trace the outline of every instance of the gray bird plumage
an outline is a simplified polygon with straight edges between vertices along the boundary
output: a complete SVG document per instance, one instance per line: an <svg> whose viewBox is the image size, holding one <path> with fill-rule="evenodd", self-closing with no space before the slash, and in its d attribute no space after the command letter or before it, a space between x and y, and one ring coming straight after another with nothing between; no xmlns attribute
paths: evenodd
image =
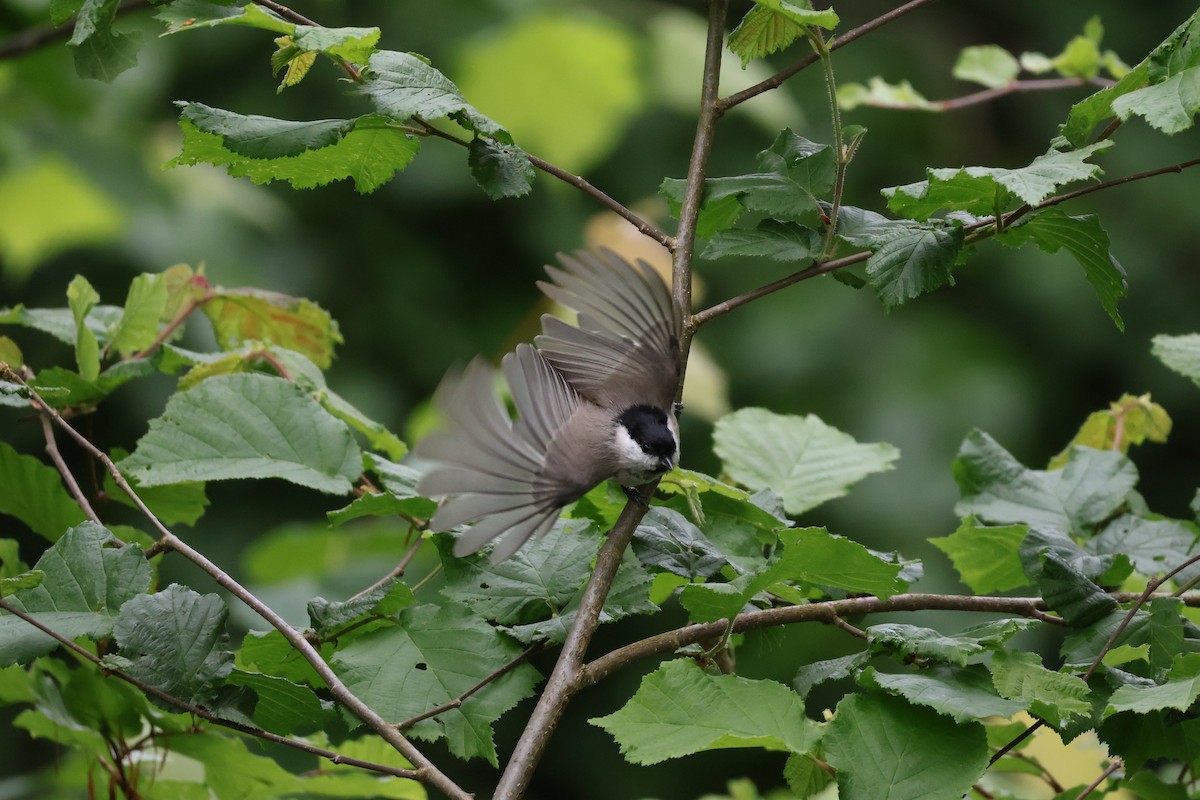
<svg viewBox="0 0 1200 800"><path fill-rule="evenodd" d="M502 366L518 417L512 422L492 391L492 369L479 357L460 373L448 374L435 395L435 404L447 420L446 427L418 443L417 454L435 463L418 486L422 495L447 498L431 521L431 529L439 531L470 525L454 544L455 555L471 554L499 536L491 557L494 563L513 555L531 536L544 534L555 522L561 509L607 478L616 477L629 486L648 482L678 462L678 432L672 409L681 370L679 347L681 316L660 276L643 261L634 266L609 250L558 255L561 268L546 266L551 281L537 283L547 296L579 313L577 328L549 315L542 316L542 334L503 357Z"/></svg>

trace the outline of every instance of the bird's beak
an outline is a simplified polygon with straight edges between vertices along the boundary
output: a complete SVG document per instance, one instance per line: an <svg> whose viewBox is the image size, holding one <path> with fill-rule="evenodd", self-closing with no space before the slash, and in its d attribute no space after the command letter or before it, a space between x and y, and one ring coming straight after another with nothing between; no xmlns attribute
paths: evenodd
<svg viewBox="0 0 1200 800"><path fill-rule="evenodd" d="M674 464L671 458L667 457L660 457L658 463L660 471L664 473L673 470Z"/></svg>

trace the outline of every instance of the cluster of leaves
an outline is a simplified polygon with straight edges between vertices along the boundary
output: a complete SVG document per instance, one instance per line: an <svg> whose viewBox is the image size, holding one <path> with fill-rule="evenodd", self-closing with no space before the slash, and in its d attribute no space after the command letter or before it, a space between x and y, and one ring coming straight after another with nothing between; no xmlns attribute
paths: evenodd
<svg viewBox="0 0 1200 800"><path fill-rule="evenodd" d="M347 692L408 736L499 765L492 725L538 687L532 652L565 641L580 607L594 552L626 502L613 487L600 486L569 509L552 532L500 565L451 555L453 535L423 530L435 504L418 494L405 443L328 388L323 374L340 339L335 321L314 303L267 292L213 288L198 271L181 266L135 279L122 306L106 305L83 276L70 283L64 308L0 308L0 322L46 333L73 348L74 366L26 364L15 340L0 336L0 402L43 419L52 456L55 425L93 410L124 383L163 374L178 375L178 389L131 452L91 453L112 469L104 494L145 508L150 529L193 524L205 513L207 481L274 478L341 498L327 522L347 534L361 518L380 518L392 538L437 552L434 572L407 583L398 570L347 599L311 598L305 635L320 657L307 661L282 626L229 641L225 598L181 585L158 586L156 537L97 513L59 460L53 467L0 441L0 509L48 542L32 568L21 562L15 540L0 541L0 702L23 706L17 726L77 751L131 797L143 781L179 797L299 794L422 797L409 765L347 715ZM680 470L668 476L624 557L599 619L603 624L677 604L692 623L666 640L643 640L584 665L588 681L647 656L672 654L619 710L592 721L610 733L631 763L645 764L719 748L762 748L788 753L783 775L796 797L813 797L835 778L843 798L1015 797L996 773L1029 770L1019 713L1071 740L1093 730L1126 767L1109 784L1170 797L1192 795L1200 635L1184 606L1197 579L1196 523L1154 515L1138 495L1129 444L1166 439L1170 419L1147 398L1125 397L1087 421L1076 441L1045 470L1027 469L983 432L968 435L954 466L962 525L937 543L975 595L934 600L905 593L923 575L920 564L790 520L891 465L899 453L887 444L862 444L816 419L745 408L718 421L715 436L723 479ZM834 144L813 143L786 129L759 156L755 173L707 180L698 225L702 258L757 256L837 273L847 283L871 286L889 309L945 284L983 238L1073 255L1115 324L1126 281L1097 219L1057 210L1060 188L1100 174L1092 159L1114 145L1094 128L1137 115L1167 134L1190 128L1196 108L1197 13L1133 70L1100 53L1098 25L1053 59L1021 58L1021 66L1090 80L1104 64L1120 80L1075 106L1050 151L1021 168L929 169L924 181L884 190L894 218L842 203L842 178L866 131L842 126L834 104ZM421 137L438 136L467 146L470 171L492 198L529 191L532 165L505 128L471 106L449 79L418 55L377 49L378 28L322 28L254 4L177 0L158 11L171 33L236 24L271 32L282 89L302 81L320 55L342 68L372 110L354 118L297 122L244 115L194 102L182 104L183 151L174 163L214 163L239 176L309 188L347 177L369 192L413 161ZM834 623L865 642L861 652L800 667L792 684L721 673L731 650L756 628L804 621ZM836 13L782 0L758 0L729 41L744 62L806 39L832 75L823 33L839 24ZM63 0L52 5L57 19L77 14L73 40L81 73L108 78L133 63L134 38L113 31L117 0ZM940 606L1008 614L953 634L909 624L853 625L864 613ZM960 73L996 88L1016 79L1009 60L989 49L964 57ZM1155 351L1167 365L1200 382L1198 337L1161 337ZM275 752L251 753L245 735L336 761L335 770L284 770ZM195 314L212 323L217 351L187 351L174 339ZM1054 668L1013 640L1035 625L1057 637ZM850 682L824 723L809 716L810 692ZM684 205L685 182L667 180L661 191L675 210ZM219 566L194 558L226 590L236 585Z"/></svg>

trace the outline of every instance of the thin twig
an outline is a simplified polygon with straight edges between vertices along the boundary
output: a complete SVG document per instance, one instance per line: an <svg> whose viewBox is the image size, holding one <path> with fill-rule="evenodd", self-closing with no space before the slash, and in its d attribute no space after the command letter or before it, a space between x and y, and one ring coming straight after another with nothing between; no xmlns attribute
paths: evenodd
<svg viewBox="0 0 1200 800"><path fill-rule="evenodd" d="M819 57L814 53L802 59L794 65L757 84L718 101L715 111L718 117L733 107L760 94L776 88L789 78L818 61ZM828 48L833 51L854 41L866 34L932 1L933 0L909 0L911 1L851 30L830 42Z"/></svg>
<svg viewBox="0 0 1200 800"><path fill-rule="evenodd" d="M1078 795L1076 796L1075 800L1083 800L1095 791L1099 785L1116 771L1123 767L1123 761L1118 757L1113 757L1108 767L1087 787Z"/></svg>
<svg viewBox="0 0 1200 800"><path fill-rule="evenodd" d="M864 640L868 638L866 632L860 629L848 622L838 614L833 613L830 622L837 627L856 637Z"/></svg>
<svg viewBox="0 0 1200 800"><path fill-rule="evenodd" d="M989 767L997 762L997 761L1030 736L1039 728L1045 724L1043 720L1039 719L999 749L989 758Z"/></svg>
<svg viewBox="0 0 1200 800"><path fill-rule="evenodd" d="M396 729L405 730L422 721L460 707L464 701L483 688L519 666L525 663L544 646L542 642L535 642L506 664L486 676L473 686L454 699L433 709L396 724Z"/></svg>
<svg viewBox="0 0 1200 800"><path fill-rule="evenodd" d="M99 524L100 520L82 491L58 449L51 417L42 410L43 406L38 408L40 421L42 426L45 442L45 450L58 470L69 492L91 521Z"/></svg>
<svg viewBox="0 0 1200 800"><path fill-rule="evenodd" d="M1014 80L1000 86L982 90L958 97L935 101L927 101L928 105L916 106L902 102L876 101L868 99L863 101L863 105L886 109L943 112L957 110L967 107L988 102L1012 94L1046 91L1083 87L1092 85L1106 88L1115 85L1113 81L1100 78L1046 78L1036 79Z"/></svg>
<svg viewBox="0 0 1200 800"><path fill-rule="evenodd" d="M75 30L77 17L57 27L48 23L36 26L13 35L0 44L0 60L13 59L27 54L58 40L71 37ZM148 7L155 0L123 0L114 13L119 16Z"/></svg>
<svg viewBox="0 0 1200 800"><path fill-rule="evenodd" d="M294 739L218 717L202 707L194 705L159 688L144 682L122 671L105 666L100 658L68 638L44 625L40 620L13 606L6 600L0 598L0 608L18 617L54 639L77 655L103 670L106 675L114 676L130 684L143 692L186 712L214 724L324 758L336 763L359 767L372 771L409 779L420 779L419 771L393 767L350 757Z"/></svg>
<svg viewBox="0 0 1200 800"><path fill-rule="evenodd" d="M414 542L395 567L387 574L370 586L350 597L347 602L355 601L374 591L390 581L402 577L405 571L425 540L418 533Z"/></svg>
<svg viewBox="0 0 1200 800"><path fill-rule="evenodd" d="M298 651L326 683L332 696L357 716L393 747L417 767L418 777L454 799L469 800L470 796L432 763L405 737L352 692L346 686L303 635L289 624L278 614L201 553L173 534L144 503L110 459L64 420L53 408L45 406L56 423L105 466L118 486L126 493L146 518L160 533L165 544L201 568L220 585L244 603L281 633L291 646ZM7 374L26 388L39 403L45 404L36 391L9 368Z"/></svg>

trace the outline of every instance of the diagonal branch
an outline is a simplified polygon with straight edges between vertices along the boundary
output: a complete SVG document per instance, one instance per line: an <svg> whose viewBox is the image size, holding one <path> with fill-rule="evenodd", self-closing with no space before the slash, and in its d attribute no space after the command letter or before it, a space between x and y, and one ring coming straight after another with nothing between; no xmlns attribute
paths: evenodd
<svg viewBox="0 0 1200 800"><path fill-rule="evenodd" d="M277 613L201 553L173 534L144 503L107 455L76 430L54 409L48 406L33 388L11 369L5 369L4 373L27 390L32 398L42 405L59 426L109 471L118 487L126 493L146 518L160 532L162 545L179 553L202 569L220 585L244 603L281 633L291 646L300 653L326 683L333 698L346 707L406 758L417 767L416 778L428 783L455 800L470 800L471 796L444 774L405 737L352 692L346 686L303 635L289 624Z"/></svg>
<svg viewBox="0 0 1200 800"><path fill-rule="evenodd" d="M17 58L37 50L46 45L58 40L71 37L74 33L77 19L73 19L60 26L55 26L49 23L39 25L13 35L0 44L0 60ZM118 16L149 7L155 0L124 0L118 6L115 12Z"/></svg>
<svg viewBox="0 0 1200 800"><path fill-rule="evenodd" d="M51 418L44 410L45 406L40 406L38 410L45 441L45 450L58 470L69 492L82 509L87 517L94 522L100 522L99 518L87 499L64 460L57 446L53 425Z"/></svg>

